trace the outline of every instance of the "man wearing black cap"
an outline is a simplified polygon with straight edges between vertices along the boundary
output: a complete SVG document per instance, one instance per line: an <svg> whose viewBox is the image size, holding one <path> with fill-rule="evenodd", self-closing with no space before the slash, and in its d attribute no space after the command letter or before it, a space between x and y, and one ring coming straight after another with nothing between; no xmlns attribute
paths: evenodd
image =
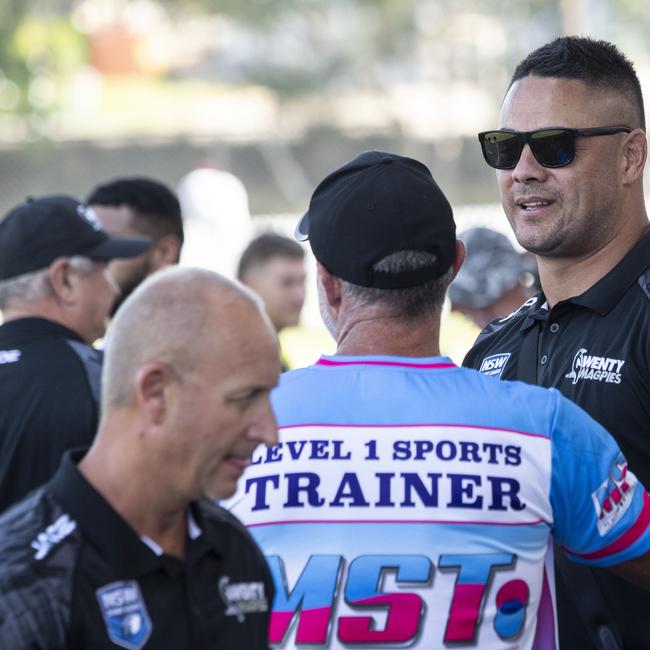
<svg viewBox="0 0 650 650"><path fill-rule="evenodd" d="M456 240L452 209L425 166L412 159L381 152L365 152L324 179L316 189L296 234L309 240L317 262L322 315L338 344L337 355L322 358L313 366L284 374L272 398L282 441L271 449L256 452L230 508L245 522L268 557L276 588L269 641L285 648L304 647L338 650L352 645L427 648L461 645L494 650L516 646L524 650L555 647L551 532L575 561L617 568L617 572L650 585L650 502L612 438L594 421L558 393L516 383L499 382L439 357L438 334L445 291L463 262L464 246Z"/></svg>
<svg viewBox="0 0 650 650"><path fill-rule="evenodd" d="M97 425L101 354L89 345L104 334L107 316L118 290L106 272L106 263L112 259L140 255L150 246L150 239L109 237L92 211L68 196L49 196L25 202L13 209L0 224L0 304L5 323L0 327L0 511L51 477L58 464L62 453L70 447L90 444Z"/></svg>

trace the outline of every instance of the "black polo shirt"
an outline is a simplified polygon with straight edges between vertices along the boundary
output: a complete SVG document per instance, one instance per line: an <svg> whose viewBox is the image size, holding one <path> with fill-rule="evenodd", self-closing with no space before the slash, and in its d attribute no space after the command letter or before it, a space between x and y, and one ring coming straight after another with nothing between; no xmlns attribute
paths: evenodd
<svg viewBox="0 0 650 650"><path fill-rule="evenodd" d="M0 612L0 648L31 648L103 649L116 648L169 650L267 649L267 630L273 594L272 582L265 560L244 527L233 516L212 503L195 503L188 510L188 534L185 560L166 555L153 541L140 538L75 468L81 454L67 455L52 481L23 502L8 510L0 520Z"/></svg>
<svg viewBox="0 0 650 650"><path fill-rule="evenodd" d="M489 324L480 335L462 364L506 380L524 379L542 386L557 388L567 397L582 407L614 436L626 457L630 467L646 487L650 489L650 233L647 233L615 268L583 294L558 303L549 311L543 292L531 299L512 315ZM619 625L627 649L650 649L650 625L646 622L650 608L650 593L639 589L603 570L593 569L593 573L610 608ZM562 648L591 648L568 595L558 582L558 606Z"/></svg>
<svg viewBox="0 0 650 650"><path fill-rule="evenodd" d="M0 327L0 511L50 479L60 463L63 452L70 448L89 445L95 434L98 418L98 400L102 355L84 342L75 332L55 322L41 318L23 318L7 322Z"/></svg>

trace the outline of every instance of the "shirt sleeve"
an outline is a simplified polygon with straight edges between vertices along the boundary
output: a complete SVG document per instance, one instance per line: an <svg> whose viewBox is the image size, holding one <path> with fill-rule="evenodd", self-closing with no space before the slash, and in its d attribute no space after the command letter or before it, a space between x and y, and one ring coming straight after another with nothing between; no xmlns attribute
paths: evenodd
<svg viewBox="0 0 650 650"><path fill-rule="evenodd" d="M550 498L554 517L554 535L570 559L582 563L600 566L611 566L639 556L650 549L650 500L644 487L629 469L626 460L616 442L608 432L580 408L554 391L558 403L552 429L552 469Z"/></svg>
<svg viewBox="0 0 650 650"><path fill-rule="evenodd" d="M15 580L7 581L3 580L0 584L0 648L15 650L65 650L69 647L66 637L66 631L57 608L57 599L51 594L40 588L37 584Z"/></svg>

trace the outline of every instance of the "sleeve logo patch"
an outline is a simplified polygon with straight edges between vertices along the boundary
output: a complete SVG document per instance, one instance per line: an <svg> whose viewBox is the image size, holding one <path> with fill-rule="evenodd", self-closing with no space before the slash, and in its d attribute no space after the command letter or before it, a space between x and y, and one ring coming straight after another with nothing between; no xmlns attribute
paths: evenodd
<svg viewBox="0 0 650 650"><path fill-rule="evenodd" d="M493 376L500 378L512 353L499 353L484 358L481 363L479 370L481 373L489 376Z"/></svg>
<svg viewBox="0 0 650 650"><path fill-rule="evenodd" d="M95 591L110 640L117 645L128 650L140 650L147 643L152 631L152 624L137 581L118 581L102 587Z"/></svg>
<svg viewBox="0 0 650 650"><path fill-rule="evenodd" d="M32 541L31 546L35 551L34 559L41 560L45 558L49 553L51 549L73 532L76 528L76 522L70 518L68 514L64 514L46 528L43 532L39 533L34 541Z"/></svg>
<svg viewBox="0 0 650 650"><path fill-rule="evenodd" d="M236 616L239 623L244 623L246 613L266 612L269 609L263 582L253 582L231 583L229 576L224 576L219 581L219 591L222 598L227 607L225 613L226 616Z"/></svg>
<svg viewBox="0 0 650 650"><path fill-rule="evenodd" d="M597 516L597 528L601 537L607 534L623 516L631 504L634 491L638 481L634 474L628 470L627 461L620 453L610 468L609 476L592 494L592 499Z"/></svg>

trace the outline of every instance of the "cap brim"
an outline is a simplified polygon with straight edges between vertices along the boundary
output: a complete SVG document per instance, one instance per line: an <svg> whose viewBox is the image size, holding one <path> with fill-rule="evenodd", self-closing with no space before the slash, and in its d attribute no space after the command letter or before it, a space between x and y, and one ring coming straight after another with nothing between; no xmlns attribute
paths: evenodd
<svg viewBox="0 0 650 650"><path fill-rule="evenodd" d="M296 226L294 233L294 238L298 241L307 241L309 238L309 212L308 210L301 218Z"/></svg>
<svg viewBox="0 0 650 650"><path fill-rule="evenodd" d="M106 240L94 247L83 252L85 255L93 259L102 260L108 260L116 258L131 258L142 254L148 250L152 244L152 239L147 237L134 237L130 238L114 237L109 236Z"/></svg>

